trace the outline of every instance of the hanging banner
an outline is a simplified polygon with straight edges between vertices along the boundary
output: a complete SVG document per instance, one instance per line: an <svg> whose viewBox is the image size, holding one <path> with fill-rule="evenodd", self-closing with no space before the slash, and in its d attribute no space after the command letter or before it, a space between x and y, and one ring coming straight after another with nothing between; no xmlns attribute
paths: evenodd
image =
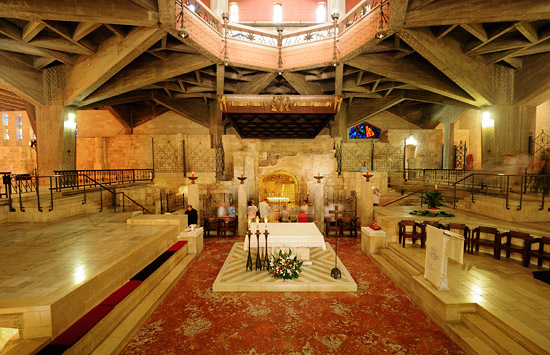
<svg viewBox="0 0 550 355"><path fill-rule="evenodd" d="M223 113L322 113L326 114L328 113L335 114L339 112L343 96L331 95L234 95L221 95L219 99L220 108Z"/></svg>

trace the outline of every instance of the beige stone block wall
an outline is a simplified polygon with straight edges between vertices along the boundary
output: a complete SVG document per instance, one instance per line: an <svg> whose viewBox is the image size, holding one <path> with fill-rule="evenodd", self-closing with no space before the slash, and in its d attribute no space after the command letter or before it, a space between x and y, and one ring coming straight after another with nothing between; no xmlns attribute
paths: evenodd
<svg viewBox="0 0 550 355"><path fill-rule="evenodd" d="M543 129L546 134L550 134L550 100L536 107L536 131L535 136L539 136Z"/></svg>
<svg viewBox="0 0 550 355"><path fill-rule="evenodd" d="M443 131L438 129L430 130L410 130L396 129L388 131L388 139L390 144L397 146L403 144L404 140L412 134L417 142L415 156L413 160L409 160L412 166L408 168L416 168L437 169L441 168L443 139Z"/></svg>
<svg viewBox="0 0 550 355"><path fill-rule="evenodd" d="M77 141L82 138L107 137L112 137L125 133L125 128L108 110L81 110L77 111L77 115L76 119L78 132Z"/></svg>
<svg viewBox="0 0 550 355"><path fill-rule="evenodd" d="M473 154L474 160L473 169L481 169L482 146L481 145L481 110L466 109L458 118L455 124L455 142L466 139L462 135L460 139L457 139L457 132L464 130L468 130L468 154Z"/></svg>

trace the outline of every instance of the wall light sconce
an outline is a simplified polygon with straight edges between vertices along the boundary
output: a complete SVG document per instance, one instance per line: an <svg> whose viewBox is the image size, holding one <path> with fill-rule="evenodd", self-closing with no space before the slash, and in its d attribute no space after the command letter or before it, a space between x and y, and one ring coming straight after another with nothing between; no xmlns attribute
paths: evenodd
<svg viewBox="0 0 550 355"><path fill-rule="evenodd" d="M494 121L491 116L492 116L490 112L488 111L483 111L482 114L482 120L481 125L482 123L482 128L485 128L494 127Z"/></svg>
<svg viewBox="0 0 550 355"><path fill-rule="evenodd" d="M75 117L76 117L75 113L71 112L69 113L68 114L68 118L65 122L64 120L64 127L70 129L75 129L76 127Z"/></svg>
<svg viewBox="0 0 550 355"><path fill-rule="evenodd" d="M406 140L406 145L415 145L416 147L417 143L416 139L413 137L412 132L409 137Z"/></svg>

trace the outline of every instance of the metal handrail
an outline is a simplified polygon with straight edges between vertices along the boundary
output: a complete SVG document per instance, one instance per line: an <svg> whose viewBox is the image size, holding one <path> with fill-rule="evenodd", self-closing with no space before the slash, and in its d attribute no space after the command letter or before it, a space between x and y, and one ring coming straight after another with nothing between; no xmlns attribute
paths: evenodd
<svg viewBox="0 0 550 355"><path fill-rule="evenodd" d="M86 175L82 174L82 176L88 179L93 182L97 185L113 194L114 197L118 194L122 194L123 198L123 202L125 197L126 198L144 211L142 212L148 213L146 214L151 214L153 213L133 199L128 196L123 192L117 192L111 189L99 182ZM100 213L103 209L102 196L100 192L101 205L100 206ZM86 199L85 188L84 186L84 195L83 204L86 203ZM117 202L113 201L113 206L115 206L115 213L116 211L116 203ZM124 211L124 201L123 203L123 213Z"/></svg>
<svg viewBox="0 0 550 355"><path fill-rule="evenodd" d="M385 207L396 202L404 199L416 194L420 192L421 196L421 208L423 204L423 194L424 190L422 189L421 189L408 194L400 198L390 202L383 205L381 206L384 207Z"/></svg>

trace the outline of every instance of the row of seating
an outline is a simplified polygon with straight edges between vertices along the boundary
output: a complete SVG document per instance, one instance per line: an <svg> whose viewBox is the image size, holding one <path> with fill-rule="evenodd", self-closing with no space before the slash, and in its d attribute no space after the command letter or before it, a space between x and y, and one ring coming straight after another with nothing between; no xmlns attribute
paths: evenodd
<svg viewBox="0 0 550 355"><path fill-rule="evenodd" d="M325 234L328 238L331 234L331 232L338 236L343 237L345 231L349 231L349 237L357 237L357 229L359 218L349 217L342 217L337 219L329 216L325 216Z"/></svg>
<svg viewBox="0 0 550 355"><path fill-rule="evenodd" d="M205 237L210 237L211 232L217 237L231 237L237 235L237 219L234 217L220 217L222 218L214 217L208 217L203 219L203 225Z"/></svg>
<svg viewBox="0 0 550 355"><path fill-rule="evenodd" d="M425 248L426 232L426 226L431 225L438 228L454 231L464 236L464 250L469 253L479 252L480 246L492 248L493 253L493 257L499 260L503 251L506 251L506 258L510 258L511 253L516 253L521 254L523 266L528 267L532 257L537 258L539 267L541 267L544 260L550 261L550 251L545 251L545 245L547 250L550 248L550 237L539 237L535 238L528 233L516 231L501 232L496 228L483 226L479 226L471 231L469 227L464 224L456 223L449 223L447 226L435 221L424 221L422 223L410 220L403 220L398 222L399 228L399 243L405 247L405 239L412 239L413 244L420 239L421 248ZM512 243L514 239L518 243Z"/></svg>

